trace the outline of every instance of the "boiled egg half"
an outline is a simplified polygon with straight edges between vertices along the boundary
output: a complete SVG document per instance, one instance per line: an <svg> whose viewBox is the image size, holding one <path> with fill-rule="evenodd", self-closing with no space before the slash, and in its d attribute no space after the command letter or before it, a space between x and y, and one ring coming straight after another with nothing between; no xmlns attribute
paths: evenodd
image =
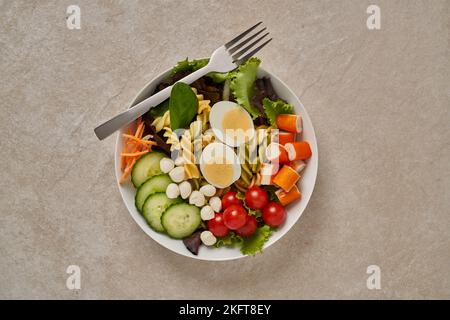
<svg viewBox="0 0 450 320"><path fill-rule="evenodd" d="M207 145L203 150L200 159L200 169L204 178L205 178L208 183L218 188L224 188L229 186L237 180L238 180L241 174L241 168L238 157L232 148L222 143L215 142Z"/></svg>
<svg viewBox="0 0 450 320"><path fill-rule="evenodd" d="M246 142L248 143L253 137L255 133L253 122L251 117L247 111L236 103L229 101L220 101L213 105L209 117L210 124L215 135L219 140L232 147L236 147Z"/></svg>

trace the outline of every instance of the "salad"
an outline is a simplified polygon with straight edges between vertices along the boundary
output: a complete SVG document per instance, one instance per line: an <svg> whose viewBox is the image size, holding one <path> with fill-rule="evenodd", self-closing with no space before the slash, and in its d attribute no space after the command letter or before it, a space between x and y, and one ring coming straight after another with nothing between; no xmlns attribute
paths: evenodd
<svg viewBox="0 0 450 320"><path fill-rule="evenodd" d="M294 112L294 108L276 94L269 78L257 79L257 71L261 61L257 58L252 58L233 71L225 73L210 73L189 85L177 81L207 64L207 59L179 61L173 69L169 78L156 86L155 93L173 84L170 98L143 115L123 136L123 147L120 166L123 174L119 184L131 182L136 189L135 206L153 230L183 242L187 250L196 256L203 245L213 248L226 247L238 247L244 255L253 255L260 252L272 233L286 221L286 207L302 198L298 183L312 153L309 143L301 140L302 118Z"/></svg>

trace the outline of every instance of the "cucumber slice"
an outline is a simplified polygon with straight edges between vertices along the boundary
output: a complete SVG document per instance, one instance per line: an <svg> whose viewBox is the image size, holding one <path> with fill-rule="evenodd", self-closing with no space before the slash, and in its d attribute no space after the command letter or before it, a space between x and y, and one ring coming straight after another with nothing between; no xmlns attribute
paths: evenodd
<svg viewBox="0 0 450 320"><path fill-rule="evenodd" d="M160 169L160 160L167 156L160 152L151 152L140 158L135 164L132 170L131 175L131 180L135 187L137 188L142 185L145 181L154 176L163 173Z"/></svg>
<svg viewBox="0 0 450 320"><path fill-rule="evenodd" d="M185 203L181 203L170 206L162 215L161 220L162 225L166 231L169 236L176 239L181 239L191 235L200 225L201 223L200 209L198 207Z"/></svg>
<svg viewBox="0 0 450 320"><path fill-rule="evenodd" d="M144 182L137 190L135 198L135 204L138 210L142 213L142 208L146 199L151 195L158 192L165 192L167 187L172 181L167 174L162 174L153 177Z"/></svg>
<svg viewBox="0 0 450 320"><path fill-rule="evenodd" d="M142 208L142 213L149 225L152 229L158 232L164 232L165 230L161 223L161 217L164 211L170 206L180 202L182 200L178 198L176 199L169 199L164 192L156 193L151 195L146 199Z"/></svg>

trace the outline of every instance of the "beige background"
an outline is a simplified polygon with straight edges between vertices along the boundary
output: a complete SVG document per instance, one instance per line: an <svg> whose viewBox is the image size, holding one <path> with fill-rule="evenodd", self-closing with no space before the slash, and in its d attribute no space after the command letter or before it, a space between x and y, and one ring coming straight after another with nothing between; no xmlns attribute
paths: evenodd
<svg viewBox="0 0 450 320"><path fill-rule="evenodd" d="M450 81L449 47L450 1L80 1L20 1L0 0L0 78L1 134L0 298L240 298L446 298L450 298L450 169L449 85ZM114 137L99 143L92 132L94 127L122 110L147 81L182 58L207 56L215 47L258 20L264 20L275 40L260 54L264 67L276 73L300 96L314 123L319 145L320 159L317 185L309 206L295 227L281 240L261 255L232 262L210 263L185 258L168 251L146 236L128 214L117 189L113 169ZM73 292L65 288L66 269L72 263L82 268L82 290ZM82 12L82 30L67 30L65 19L66 6L79 4ZM366 287L366 267L372 264L380 265L382 273L382 290L369 291ZM370 3L380 4L382 16L381 31L368 31L366 9Z"/></svg>

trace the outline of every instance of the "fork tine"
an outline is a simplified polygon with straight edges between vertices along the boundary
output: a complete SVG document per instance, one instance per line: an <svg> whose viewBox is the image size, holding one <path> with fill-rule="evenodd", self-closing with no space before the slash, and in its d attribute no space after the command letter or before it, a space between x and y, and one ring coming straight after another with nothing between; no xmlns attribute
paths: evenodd
<svg viewBox="0 0 450 320"><path fill-rule="evenodd" d="M233 60L236 60L250 49L253 47L269 34L269 32L266 33L251 43L236 53L232 55Z"/></svg>
<svg viewBox="0 0 450 320"><path fill-rule="evenodd" d="M229 48L236 43L246 35L249 33L261 24L262 24L262 20L255 25L250 28L239 35L230 41L228 42L224 45L227 49Z"/></svg>
<svg viewBox="0 0 450 320"><path fill-rule="evenodd" d="M272 38L270 38L262 44L247 54L243 57L238 59L239 60L234 60L233 62L239 65L241 64L250 58L260 50L271 41L272 41Z"/></svg>
<svg viewBox="0 0 450 320"><path fill-rule="evenodd" d="M263 28L263 29L259 31L253 35L242 41L228 50L229 53L232 54L234 53L243 46L260 34L267 29L265 28Z"/></svg>

